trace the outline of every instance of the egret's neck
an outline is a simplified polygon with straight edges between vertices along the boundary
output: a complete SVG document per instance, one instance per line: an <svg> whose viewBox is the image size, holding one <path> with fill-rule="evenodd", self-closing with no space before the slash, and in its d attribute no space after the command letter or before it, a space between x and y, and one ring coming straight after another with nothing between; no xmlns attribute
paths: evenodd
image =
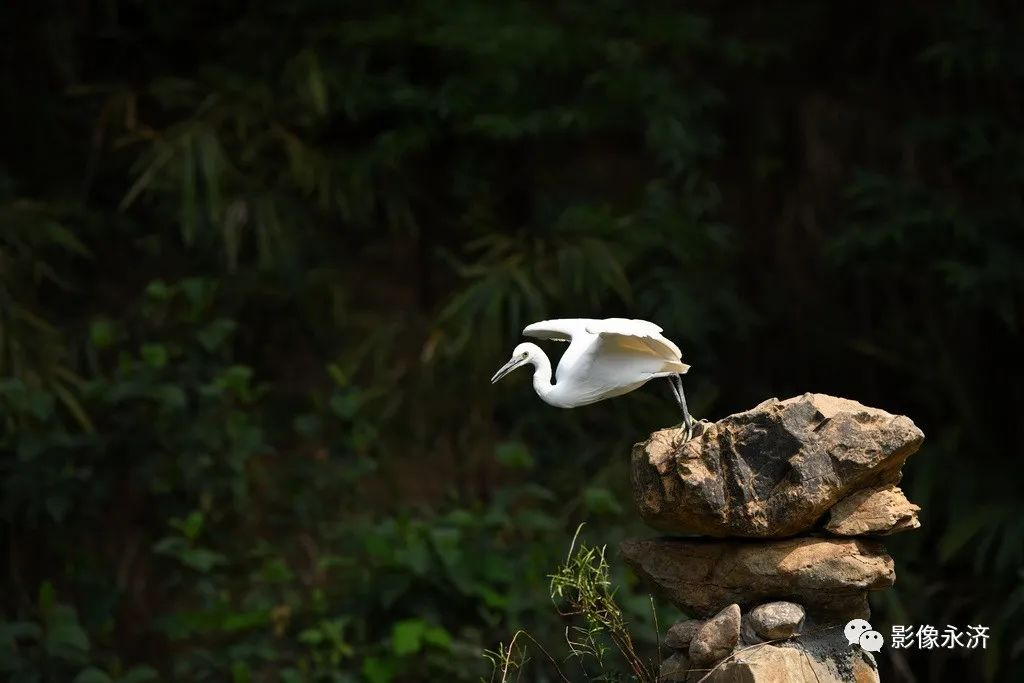
<svg viewBox="0 0 1024 683"><path fill-rule="evenodd" d="M543 352L539 350L531 355L531 362L534 366L533 381L533 385L537 394L548 403L552 403L552 393L556 387L551 383L552 369L551 364L547 356Z"/></svg>

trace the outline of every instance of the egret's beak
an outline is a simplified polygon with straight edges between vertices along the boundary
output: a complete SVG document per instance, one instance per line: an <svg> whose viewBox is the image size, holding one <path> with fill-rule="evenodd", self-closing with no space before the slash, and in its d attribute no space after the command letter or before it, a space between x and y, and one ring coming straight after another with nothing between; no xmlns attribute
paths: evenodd
<svg viewBox="0 0 1024 683"><path fill-rule="evenodd" d="M518 356L511 359L495 373L490 382L494 384L513 371L526 361L526 359Z"/></svg>

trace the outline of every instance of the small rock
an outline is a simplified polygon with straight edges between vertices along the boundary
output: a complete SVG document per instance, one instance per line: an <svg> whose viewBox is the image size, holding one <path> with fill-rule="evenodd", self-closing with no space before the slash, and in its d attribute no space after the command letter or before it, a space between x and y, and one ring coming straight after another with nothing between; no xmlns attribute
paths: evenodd
<svg viewBox="0 0 1024 683"><path fill-rule="evenodd" d="M808 614L844 623L853 618L869 618L867 592L891 587L895 579L894 562L879 543L862 539L804 537L768 542L709 541L670 539L626 540L619 547L627 563L662 595L686 613L701 617L708 617L732 602L749 609L767 600L786 599L803 605Z"/></svg>
<svg viewBox="0 0 1024 683"><path fill-rule="evenodd" d="M756 606L749 614L749 623L752 629L757 635L766 640L776 640L788 638L798 633L803 623L805 612L802 606L793 602L777 601Z"/></svg>
<svg viewBox="0 0 1024 683"><path fill-rule="evenodd" d="M689 655L694 664L698 666L709 666L727 657L739 643L741 614L739 606L732 603L706 622L701 627L693 637L689 650Z"/></svg>
<svg viewBox="0 0 1024 683"><path fill-rule="evenodd" d="M663 682L682 683L686 681L687 673L691 667L690 661L687 655L680 652L678 652L663 660L659 671L659 682Z"/></svg>
<svg viewBox="0 0 1024 683"><path fill-rule="evenodd" d="M835 534L845 536L878 535L887 535L920 527L917 515L921 508L910 502L899 487L887 485L858 491L838 502L830 511L829 521L824 528Z"/></svg>
<svg viewBox="0 0 1024 683"><path fill-rule="evenodd" d="M651 526L668 532L723 537L780 538L811 531L830 508L859 489L897 480L903 463L922 443L924 436L910 419L846 399L811 393L781 401L771 398L752 409L706 425L700 434L686 441L680 429L660 430L633 448L631 465L633 493L641 517Z"/></svg>
<svg viewBox="0 0 1024 683"><path fill-rule="evenodd" d="M696 633L704 623L703 621L694 619L680 621L672 625L668 630L664 639L665 646L675 650L687 650Z"/></svg>

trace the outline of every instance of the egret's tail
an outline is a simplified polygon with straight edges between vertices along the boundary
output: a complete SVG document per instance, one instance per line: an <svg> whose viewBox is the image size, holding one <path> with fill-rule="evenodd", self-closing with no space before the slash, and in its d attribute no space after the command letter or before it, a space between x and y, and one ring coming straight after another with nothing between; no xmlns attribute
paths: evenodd
<svg viewBox="0 0 1024 683"><path fill-rule="evenodd" d="M679 361L666 361L663 370L666 374L666 376L671 375L679 375L686 374L690 368L690 366Z"/></svg>

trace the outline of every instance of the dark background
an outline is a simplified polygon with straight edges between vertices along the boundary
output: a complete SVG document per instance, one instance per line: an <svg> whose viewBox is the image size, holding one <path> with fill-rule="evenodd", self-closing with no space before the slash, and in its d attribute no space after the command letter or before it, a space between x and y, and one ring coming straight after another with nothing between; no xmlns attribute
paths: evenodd
<svg viewBox="0 0 1024 683"><path fill-rule="evenodd" d="M898 585L873 599L873 624L990 626L986 650L882 651L883 681L1020 680L1024 666L1024 512L1021 465L1024 166L1022 9L1013 2L356 2L157 2L152 1L5 2L0 14L0 472L3 554L0 677L16 681L474 681L491 674L482 653L524 627L562 659L564 625L548 599L548 582L580 521L598 546L647 533L631 506L627 465L630 444L679 419L666 385L658 382L626 397L567 412L540 403L522 372L494 388L487 383L530 321L552 317L636 316L658 322L693 366L686 385L695 415L715 419L771 398L819 390L910 416L926 432L925 446L906 464L904 488L922 508L922 529L890 539ZM618 596L646 657L656 658L649 599L612 553ZM521 680L552 680L538 656ZM676 615L659 604L661 628ZM609 654L606 675L623 666Z"/></svg>

